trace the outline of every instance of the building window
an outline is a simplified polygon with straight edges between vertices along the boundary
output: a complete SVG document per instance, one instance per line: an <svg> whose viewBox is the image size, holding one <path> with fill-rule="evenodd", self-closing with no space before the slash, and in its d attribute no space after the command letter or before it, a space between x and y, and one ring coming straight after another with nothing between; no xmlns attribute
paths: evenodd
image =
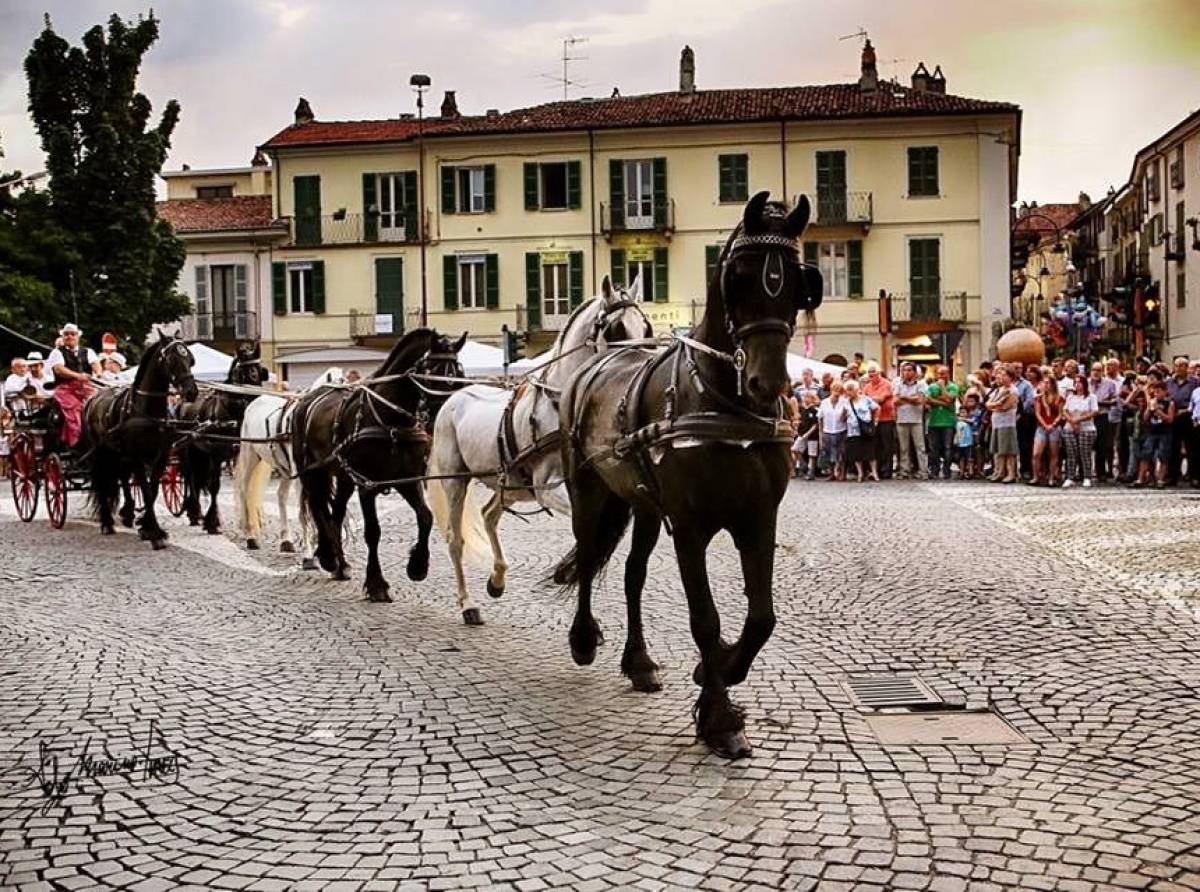
<svg viewBox="0 0 1200 892"><path fill-rule="evenodd" d="M539 204L542 209L564 209L568 207L567 162L538 164L539 178Z"/></svg>
<svg viewBox="0 0 1200 892"><path fill-rule="evenodd" d="M405 189L405 175L401 173L382 173L377 175L377 197L379 212L379 235L382 240L399 240L404 234L406 210L410 200L415 201L415 196L407 195Z"/></svg>
<svg viewBox="0 0 1200 892"><path fill-rule="evenodd" d="M1187 304L1186 293L1186 275L1184 271L1180 271L1177 275L1176 308L1185 308Z"/></svg>
<svg viewBox="0 0 1200 892"><path fill-rule="evenodd" d="M542 264L542 289L541 293L543 318L549 318L570 315L570 296L569 291L568 264L555 262Z"/></svg>
<svg viewBox="0 0 1200 892"><path fill-rule="evenodd" d="M313 267L311 263L287 263L290 313L310 313L315 311L313 272Z"/></svg>
<svg viewBox="0 0 1200 892"><path fill-rule="evenodd" d="M725 155L718 155L719 195L719 202L743 202L748 200L748 154L737 154Z"/></svg>
<svg viewBox="0 0 1200 892"><path fill-rule="evenodd" d="M655 273L653 260L628 260L626 270L627 282L630 286L641 275L642 302L655 302Z"/></svg>
<svg viewBox="0 0 1200 892"><path fill-rule="evenodd" d="M939 195L938 147L908 147L908 196L913 197L935 197Z"/></svg>
<svg viewBox="0 0 1200 892"><path fill-rule="evenodd" d="M485 211L485 176L483 167L465 167L457 169L457 193L458 203L457 210L461 213L481 213Z"/></svg>
<svg viewBox="0 0 1200 892"><path fill-rule="evenodd" d="M823 296L828 298L847 297L848 291L847 242L825 242L818 245L818 266L824 281Z"/></svg>
<svg viewBox="0 0 1200 892"><path fill-rule="evenodd" d="M195 190L197 199L214 199L229 198L233 197L233 184L221 185L197 186Z"/></svg>
<svg viewBox="0 0 1200 892"><path fill-rule="evenodd" d="M625 205L625 223L628 228L652 228L654 221L653 190L653 165L650 159L626 161L624 173Z"/></svg>
<svg viewBox="0 0 1200 892"><path fill-rule="evenodd" d="M464 309L477 308L484 308L486 304L486 255L463 255L458 257L458 284L459 306Z"/></svg>

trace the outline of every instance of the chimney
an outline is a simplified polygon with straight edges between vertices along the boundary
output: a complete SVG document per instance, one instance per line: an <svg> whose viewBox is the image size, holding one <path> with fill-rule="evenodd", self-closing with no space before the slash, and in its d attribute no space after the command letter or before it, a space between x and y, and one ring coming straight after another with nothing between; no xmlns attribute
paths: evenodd
<svg viewBox="0 0 1200 892"><path fill-rule="evenodd" d="M859 87L862 92L874 92L878 86L878 74L876 64L876 54L873 46L868 38L865 42L862 50L861 63L861 75L859 81Z"/></svg>
<svg viewBox="0 0 1200 892"><path fill-rule="evenodd" d="M911 85L913 90L917 92L927 92L929 88L930 75L924 63L920 62L918 66L914 71L911 78Z"/></svg>
<svg viewBox="0 0 1200 892"><path fill-rule="evenodd" d="M261 148L257 148L255 153L251 161L251 167L263 167L268 166L268 160Z"/></svg>
<svg viewBox="0 0 1200 892"><path fill-rule="evenodd" d="M687 94L695 93L695 57L692 49L685 45L681 53L679 92Z"/></svg>
<svg viewBox="0 0 1200 892"><path fill-rule="evenodd" d="M460 113L457 106L456 100L455 91L451 90L446 90L440 111L441 117L445 119L456 119L460 117Z"/></svg>
<svg viewBox="0 0 1200 892"><path fill-rule="evenodd" d="M928 84L929 91L934 93L945 94L946 88L946 80L939 65L937 65L932 76L930 78Z"/></svg>
<svg viewBox="0 0 1200 892"><path fill-rule="evenodd" d="M311 108L308 102L304 97L300 97L294 113L294 125L302 125L312 123L315 119Z"/></svg>

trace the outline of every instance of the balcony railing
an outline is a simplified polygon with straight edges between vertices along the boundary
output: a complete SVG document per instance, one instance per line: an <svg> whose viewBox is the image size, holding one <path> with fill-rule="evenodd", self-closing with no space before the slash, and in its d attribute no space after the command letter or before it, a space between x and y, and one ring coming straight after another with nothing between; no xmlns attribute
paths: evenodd
<svg viewBox="0 0 1200 892"><path fill-rule="evenodd" d="M871 192L846 192L837 194L818 193L815 208L815 213L812 223L816 225L840 225L850 223L873 223L873 196Z"/></svg>
<svg viewBox="0 0 1200 892"><path fill-rule="evenodd" d="M260 337L257 314L253 312L241 313L216 313L194 314L181 318L181 333L184 340L197 341L256 340Z"/></svg>
<svg viewBox="0 0 1200 892"><path fill-rule="evenodd" d="M289 247L311 247L325 245L343 245L389 243L414 243L418 241L417 222L414 214L389 219L378 213L341 213L332 215L310 216L301 215L289 218L290 234Z"/></svg>
<svg viewBox="0 0 1200 892"><path fill-rule="evenodd" d="M607 238L614 233L631 232L653 232L670 233L675 230L675 199L669 199L663 204L654 206L650 215L637 217L626 214L618 214L618 219L614 224L611 204L600 203L600 230Z"/></svg>
<svg viewBox="0 0 1200 892"><path fill-rule="evenodd" d="M957 293L921 294L894 293L889 295L891 318L893 322L966 322L969 296L964 292Z"/></svg>

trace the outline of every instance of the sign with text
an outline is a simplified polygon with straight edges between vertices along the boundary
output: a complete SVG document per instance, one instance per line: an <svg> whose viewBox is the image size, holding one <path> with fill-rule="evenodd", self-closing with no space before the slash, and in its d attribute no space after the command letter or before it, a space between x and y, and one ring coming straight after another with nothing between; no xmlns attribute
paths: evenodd
<svg viewBox="0 0 1200 892"><path fill-rule="evenodd" d="M393 314L389 313L377 313L374 317L374 324L375 334L393 334Z"/></svg>
<svg viewBox="0 0 1200 892"><path fill-rule="evenodd" d="M540 255L542 265L568 264L568 251L541 251Z"/></svg>

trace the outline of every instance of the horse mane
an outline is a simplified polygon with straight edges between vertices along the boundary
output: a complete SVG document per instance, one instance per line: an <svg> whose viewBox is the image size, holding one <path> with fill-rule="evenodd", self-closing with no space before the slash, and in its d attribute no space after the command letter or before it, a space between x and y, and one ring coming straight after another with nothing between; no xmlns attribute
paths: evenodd
<svg viewBox="0 0 1200 892"><path fill-rule="evenodd" d="M147 350L139 362L133 383L135 389L141 388L151 368L157 364L157 360L165 345L171 341L156 340Z"/></svg>
<svg viewBox="0 0 1200 892"><path fill-rule="evenodd" d="M404 334L393 346L388 355L378 368L368 376L368 379L402 372L411 366L416 357L407 357L408 353L419 340L424 340L422 351L428 350L437 334L433 329L425 328L415 328ZM400 365L407 360L407 365Z"/></svg>

